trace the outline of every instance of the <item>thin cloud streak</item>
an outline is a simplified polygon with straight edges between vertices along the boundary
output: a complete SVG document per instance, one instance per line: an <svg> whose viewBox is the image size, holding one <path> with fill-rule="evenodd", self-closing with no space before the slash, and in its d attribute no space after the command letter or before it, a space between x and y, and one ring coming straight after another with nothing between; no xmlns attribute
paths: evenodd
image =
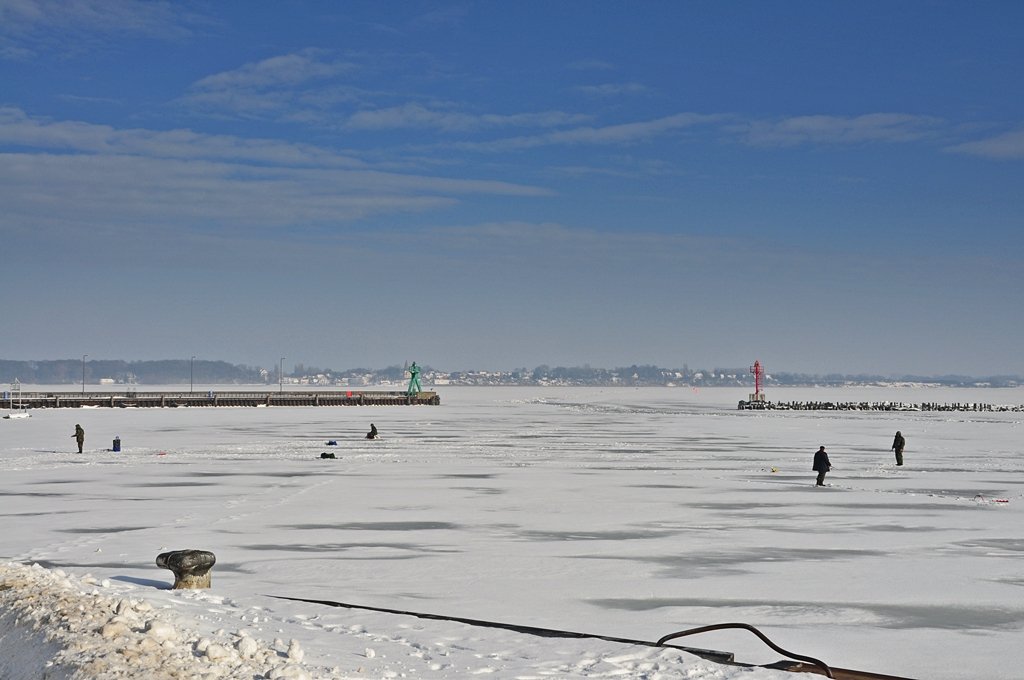
<svg viewBox="0 0 1024 680"><path fill-rule="evenodd" d="M0 3L0 57L15 59L27 59L46 51L73 51L76 43L89 40L92 35L107 36L129 34L143 35L162 40L181 40L193 35L193 27L207 23L206 19L173 3L154 0L7 0Z"/></svg>
<svg viewBox="0 0 1024 680"><path fill-rule="evenodd" d="M579 123L589 117L557 111L517 114L480 114L476 115L450 111L440 111L415 103L400 106L383 109L361 111L352 115L345 124L347 128L357 130L375 130L413 128L430 128L448 132L460 132L505 127L534 127L547 128Z"/></svg>
<svg viewBox="0 0 1024 680"><path fill-rule="evenodd" d="M259 168L203 161L187 161L120 156L46 155L7 154L0 157L0 200L5 206L6 220L31 224L56 220L79 226L120 224L132 231L150 225L174 225L186 229L224 223L268 227L319 224L341 224L374 214L392 214L441 208L455 203L456 197L436 194L445 182L413 190L414 179L382 176L378 173Z"/></svg>
<svg viewBox="0 0 1024 680"><path fill-rule="evenodd" d="M633 82L626 83L609 83L597 85L583 85L575 87L574 91L587 95L601 97L616 97L626 95L632 95L645 94L650 91L648 87L642 84Z"/></svg>
<svg viewBox="0 0 1024 680"><path fill-rule="evenodd" d="M178 224L182 228L223 223L244 225L304 227L318 225L341 225L371 216L436 210L454 205L463 196L474 194L523 196L539 194L544 190L495 182L411 176L374 172L260 167L212 162L120 156L23 154L0 154L0 203L5 206L5 222L46 225L55 219L73 225L123 224L132 229L146 225Z"/></svg>
<svg viewBox="0 0 1024 680"><path fill-rule="evenodd" d="M457 147L468 151L491 152L510 151L557 145L608 145L641 143L682 129L702 127L713 130L715 138L733 139L753 147L767 148L806 145L834 146L859 144L871 142L890 143L906 143L937 138L945 126L944 120L934 117L889 113L867 114L855 117L803 116L774 121L744 119L737 114L719 113L705 114L686 112L652 120L599 127L589 126L534 135L479 142L460 142Z"/></svg>
<svg viewBox="0 0 1024 680"><path fill-rule="evenodd" d="M179 102L199 112L226 114L244 119L264 119L357 131L432 130L442 133L468 133L511 128L533 128L537 133L489 140L461 140L454 148L477 152L514 151L548 146L634 144L684 128L700 126L712 127L718 141L732 139L748 146L766 148L811 145L851 145L867 143L906 143L937 138L948 126L941 118L892 112L877 112L854 116L805 115L776 119L760 119L733 113L682 112L649 120L605 125L586 125L594 116L556 110L519 113L479 113L468 111L460 103L433 99L427 104L417 100L383 107L376 102L398 96L395 92L375 92L337 81L346 75L359 76L372 67L333 59L331 50L311 48L276 56L208 76L196 82ZM577 85L572 90L592 97L609 98L648 94L649 88L637 82ZM573 69L610 68L610 64L577 62Z"/></svg>
<svg viewBox="0 0 1024 680"><path fill-rule="evenodd" d="M963 143L947 147L944 151L983 157L991 159L1002 160L1024 159L1024 128L1004 133L987 139Z"/></svg>
<svg viewBox="0 0 1024 680"><path fill-rule="evenodd" d="M201 91L216 91L246 89L261 89L285 86L293 86L313 80L330 78L353 71L358 67L348 62L330 62L319 58L327 55L327 51L309 48L299 52L268 58L258 62L248 63L237 69L208 76L194 83L193 89Z"/></svg>
<svg viewBox="0 0 1024 680"><path fill-rule="evenodd" d="M782 147L813 144L824 145L845 145L869 142L911 142L934 137L944 124L940 118L896 113L874 113L851 117L814 115L792 117L777 121L767 121L753 120L726 128L744 143L757 147Z"/></svg>
<svg viewBox="0 0 1024 680"><path fill-rule="evenodd" d="M531 136L524 136L486 142L465 142L457 144L457 148L473 151L491 152L519 150L554 145L610 145L636 143L652 139L667 133L687 128L718 123L731 117L723 114L713 114L682 113L652 120L599 127L589 126Z"/></svg>
<svg viewBox="0 0 1024 680"><path fill-rule="evenodd" d="M188 130L154 131L142 129L120 130L107 126L76 122L48 122L31 118L17 108L0 108L0 143L28 149L41 149L73 152L99 157L137 156L155 163L160 160L213 161L234 161L210 166L224 168L240 175L260 172L301 176L303 181L332 183L343 177L342 186L356 186L361 192L371 187L378 191L420 191L457 194L486 194L520 196L542 196L551 193L541 187L491 180L457 179L379 171L358 160L310 145L286 143L262 139L248 139L222 135L205 135ZM7 159L43 157L47 154L5 154ZM80 156L54 155L49 158L72 160Z"/></svg>
<svg viewBox="0 0 1024 680"><path fill-rule="evenodd" d="M189 89L176 103L188 110L200 113L226 115L242 119L262 119L324 121L324 106L331 103L332 97L324 98L323 92L334 91L333 98L342 101L352 98L354 90L337 84L337 78L359 72L360 67L352 62L331 59L331 50L308 48L294 53L275 56L205 77L192 84ZM345 97L337 98L338 91L345 91Z"/></svg>
<svg viewBox="0 0 1024 680"><path fill-rule="evenodd" d="M547 128L581 124L590 118L585 115L551 111L504 114L463 112L457 103L433 101L428 105L418 102L387 106L375 105L376 100L394 98L394 94L363 89L337 81L341 76L356 76L367 69L349 61L331 60L331 50L308 48L297 52L246 64L239 68L207 76L194 83L178 103L197 111L218 112L246 119L266 118L325 126L336 126L339 118L344 120L343 127L349 130L431 129L443 132L462 132L506 127ZM360 107L353 113L330 110L337 105Z"/></svg>
<svg viewBox="0 0 1024 680"><path fill-rule="evenodd" d="M171 158L212 159L228 159L241 161L320 166L363 167L363 163L356 159L305 144L282 142L270 139L250 139L225 135L202 134L185 129L162 131L142 129L118 129L111 126L72 121L52 121L31 117L19 108L0 108L0 143L16 147L50 149L102 154L127 154Z"/></svg>
<svg viewBox="0 0 1024 680"><path fill-rule="evenodd" d="M292 227L302 229L325 225L337 228L367 217L436 211L452 207L468 196L546 196L552 193L544 187L483 179L457 178L378 170L356 159L311 145L198 133L188 130L157 131L141 129L120 130L109 126L70 121L49 121L32 118L19 108L0 108L0 147L9 150L0 154L0 205L4 205L4 229L40 229L42 234L61 235L69 230L116 229L124 237L167 225L183 231L212 229L219 225L258 228Z"/></svg>

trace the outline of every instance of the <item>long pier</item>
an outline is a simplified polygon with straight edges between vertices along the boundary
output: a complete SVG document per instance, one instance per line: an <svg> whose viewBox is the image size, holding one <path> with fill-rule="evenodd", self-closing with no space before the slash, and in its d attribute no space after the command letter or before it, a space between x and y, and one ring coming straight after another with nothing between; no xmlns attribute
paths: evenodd
<svg viewBox="0 0 1024 680"><path fill-rule="evenodd" d="M0 393L0 409L31 409L99 407L122 408L227 407L337 406L359 406L440 405L440 396L434 391L424 391L413 394L397 391L346 391L281 392L277 391L140 392L98 392L88 393L66 392L44 392Z"/></svg>
<svg viewBox="0 0 1024 680"><path fill-rule="evenodd" d="M881 402L821 402L817 401L797 402L772 402L760 400L745 401L741 400L738 404L738 410L745 410L844 411L883 411L887 412L908 411L933 412L1024 412L1024 405L1003 405L983 403L910 403L885 401Z"/></svg>

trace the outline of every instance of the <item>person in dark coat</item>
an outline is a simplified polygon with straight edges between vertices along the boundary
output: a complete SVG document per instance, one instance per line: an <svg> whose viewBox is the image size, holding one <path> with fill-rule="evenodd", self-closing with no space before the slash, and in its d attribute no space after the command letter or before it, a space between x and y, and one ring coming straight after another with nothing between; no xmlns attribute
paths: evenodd
<svg viewBox="0 0 1024 680"><path fill-rule="evenodd" d="M83 453L83 448L85 436L84 430L80 424L76 424L75 429L75 433L71 436L76 439L77 444L78 448L78 453Z"/></svg>
<svg viewBox="0 0 1024 680"><path fill-rule="evenodd" d="M366 434L366 439L374 439L377 437L378 433L377 429L372 422L370 426L370 431Z"/></svg>
<svg viewBox="0 0 1024 680"><path fill-rule="evenodd" d="M897 466L903 466L903 452L905 445L905 440L900 431L897 431L893 442L892 449L895 453L896 463Z"/></svg>
<svg viewBox="0 0 1024 680"><path fill-rule="evenodd" d="M830 462L824 446L822 445L814 455L812 470L818 472L816 486L824 486L825 475L831 468Z"/></svg>

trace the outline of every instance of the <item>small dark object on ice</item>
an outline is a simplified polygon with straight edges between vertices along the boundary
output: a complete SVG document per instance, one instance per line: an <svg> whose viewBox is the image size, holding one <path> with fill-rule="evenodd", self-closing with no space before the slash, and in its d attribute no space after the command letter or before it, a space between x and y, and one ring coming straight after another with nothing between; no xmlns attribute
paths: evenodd
<svg viewBox="0 0 1024 680"><path fill-rule="evenodd" d="M330 440L326 442L327 447L328 446L335 446L337 445L337 441L335 440Z"/></svg>
<svg viewBox="0 0 1024 680"><path fill-rule="evenodd" d="M192 549L166 552L159 554L156 559L156 566L171 570L175 576L174 589L199 589L211 587L212 576L210 572L216 561L216 557L212 552Z"/></svg>
<svg viewBox="0 0 1024 680"><path fill-rule="evenodd" d="M370 425L370 431L366 435L366 439L374 439L377 437L378 433L377 429L372 422Z"/></svg>
<svg viewBox="0 0 1024 680"><path fill-rule="evenodd" d="M326 452L322 452L320 455L321 460L322 459L336 459L336 455L332 452L330 453Z"/></svg>

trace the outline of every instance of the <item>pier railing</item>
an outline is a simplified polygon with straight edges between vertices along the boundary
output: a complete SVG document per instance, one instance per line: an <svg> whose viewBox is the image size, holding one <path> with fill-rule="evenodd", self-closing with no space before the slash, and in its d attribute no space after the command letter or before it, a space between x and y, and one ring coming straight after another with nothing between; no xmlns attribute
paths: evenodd
<svg viewBox="0 0 1024 680"><path fill-rule="evenodd" d="M341 406L440 405L440 396L434 391L411 394L395 391L346 391L281 392L277 391L218 391L196 392L108 392L88 393L66 392L24 392L15 397L7 393L0 395L0 409L25 409L103 407L119 408L184 407Z"/></svg>

